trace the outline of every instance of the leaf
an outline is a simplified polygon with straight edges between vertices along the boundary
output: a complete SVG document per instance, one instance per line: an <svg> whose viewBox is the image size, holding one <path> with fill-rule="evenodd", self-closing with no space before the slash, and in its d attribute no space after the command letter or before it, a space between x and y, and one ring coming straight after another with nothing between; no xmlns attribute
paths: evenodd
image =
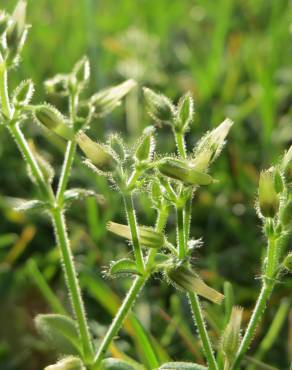
<svg viewBox="0 0 292 370"><path fill-rule="evenodd" d="M137 268L135 261L125 258L123 259L122 259L112 263L109 270L110 275L126 274L130 274L141 275Z"/></svg>
<svg viewBox="0 0 292 370"><path fill-rule="evenodd" d="M159 370L208 370L208 368L201 365L195 363L181 362L168 362L159 367Z"/></svg>
<svg viewBox="0 0 292 370"><path fill-rule="evenodd" d="M62 359L55 364L47 367L43 370L85 370L85 368L83 365L81 360L77 357L70 356Z"/></svg>
<svg viewBox="0 0 292 370"><path fill-rule="evenodd" d="M61 354L82 354L81 345L79 341L79 337L76 325L74 321L67 316L62 315L58 314L40 314L36 316L35 321L36 327L38 331L44 338L50 344Z"/></svg>
<svg viewBox="0 0 292 370"><path fill-rule="evenodd" d="M101 366L102 366L102 370L135 370L137 369L127 362L123 360L112 358L108 358L104 360L103 359Z"/></svg>
<svg viewBox="0 0 292 370"><path fill-rule="evenodd" d="M105 203L105 199L102 195L98 194L94 191L81 188L73 188L66 191L65 191L64 195L64 199L65 203L70 203L74 201L75 200L81 200L85 199L89 197L93 197L96 199L98 203L103 205Z"/></svg>
<svg viewBox="0 0 292 370"><path fill-rule="evenodd" d="M44 210L48 208L48 203L44 202L40 200L27 200L19 198L13 198L7 197L6 199L9 206L15 210L19 212L36 211L40 211Z"/></svg>

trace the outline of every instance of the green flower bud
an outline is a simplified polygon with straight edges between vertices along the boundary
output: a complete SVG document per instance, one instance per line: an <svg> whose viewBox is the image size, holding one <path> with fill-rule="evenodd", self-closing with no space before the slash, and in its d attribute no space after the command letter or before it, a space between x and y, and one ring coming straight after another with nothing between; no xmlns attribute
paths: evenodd
<svg viewBox="0 0 292 370"><path fill-rule="evenodd" d="M225 119L220 125L213 130L206 133L199 141L196 147L195 152L195 158L202 152L207 151L207 152L211 151L212 155L211 156L210 162L212 162L218 157L222 150L224 146L226 138L233 124L233 122L229 119Z"/></svg>
<svg viewBox="0 0 292 370"><path fill-rule="evenodd" d="M104 145L92 141L85 133L81 132L77 134L76 140L81 149L85 155L99 171L111 172L115 170L117 163L116 159L113 156L109 148Z"/></svg>
<svg viewBox="0 0 292 370"><path fill-rule="evenodd" d="M22 81L18 87L17 87L13 93L12 98L13 104L18 107L22 107L28 104L31 100L34 90L34 86L32 81L30 80L25 80L27 81Z"/></svg>
<svg viewBox="0 0 292 370"><path fill-rule="evenodd" d="M278 193L282 193L284 189L284 182L281 174L278 168L276 168L274 172L274 183L275 191Z"/></svg>
<svg viewBox="0 0 292 370"><path fill-rule="evenodd" d="M47 104L44 105L36 106L34 110L34 115L37 121L53 132L67 140L74 140L74 132L72 128L67 125L64 118L60 112L55 108Z"/></svg>
<svg viewBox="0 0 292 370"><path fill-rule="evenodd" d="M177 112L174 126L176 131L181 132L185 132L188 128L193 119L194 110L193 103L193 99L190 93L186 93L179 101L177 108Z"/></svg>
<svg viewBox="0 0 292 370"><path fill-rule="evenodd" d="M63 74L58 74L52 78L45 81L44 83L46 91L49 94L62 96L66 96L69 94L68 85L68 76Z"/></svg>
<svg viewBox="0 0 292 370"><path fill-rule="evenodd" d="M230 364L232 363L239 347L241 337L240 332L242 318L242 314L243 310L239 307L233 307L231 314L230 319L223 333L221 345L224 356L226 361Z"/></svg>
<svg viewBox="0 0 292 370"><path fill-rule="evenodd" d="M26 39L27 31L27 27L25 23L26 13L26 5L27 5L25 0L20 0L16 6L11 18L11 22L7 29L6 34L6 39L7 47L9 51L11 61L13 59L20 53Z"/></svg>
<svg viewBox="0 0 292 370"><path fill-rule="evenodd" d="M10 20L10 18L8 14L3 11L0 11L0 38L2 35L6 30L9 24Z"/></svg>
<svg viewBox="0 0 292 370"><path fill-rule="evenodd" d="M144 130L144 133L138 145L136 150L135 155L136 160L141 161L146 161L151 159L155 147L155 143L153 135L154 129L151 125L150 127L146 127L148 128Z"/></svg>
<svg viewBox="0 0 292 370"><path fill-rule="evenodd" d="M283 262L283 264L286 270L289 270L287 271L292 272L292 252L290 252L285 258Z"/></svg>
<svg viewBox="0 0 292 370"><path fill-rule="evenodd" d="M259 206L261 214L265 217L269 217L274 218L277 213L279 209L279 197L275 189L274 180L274 168L270 168L269 170L262 171L260 175L259 184Z"/></svg>
<svg viewBox="0 0 292 370"><path fill-rule="evenodd" d="M166 269L166 274L168 278L178 289L182 289L183 291L192 292L201 296L213 302L213 303L220 304L224 298L223 295L207 285L201 278L197 276L194 271L187 267L182 265L178 265L176 266L171 266Z"/></svg>
<svg viewBox="0 0 292 370"><path fill-rule="evenodd" d="M284 155L281 166L284 171L285 176L286 180L288 183L292 182L292 145L291 145L287 152Z"/></svg>
<svg viewBox="0 0 292 370"><path fill-rule="evenodd" d="M90 100L91 103L94 108L95 114L100 117L101 117L109 113L119 105L122 98L128 94L136 85L136 81L130 79L118 85L113 87L107 88L93 95Z"/></svg>
<svg viewBox="0 0 292 370"><path fill-rule="evenodd" d="M285 226L289 225L292 221L292 200L289 200L287 204L284 207L281 214L281 223Z"/></svg>
<svg viewBox="0 0 292 370"><path fill-rule="evenodd" d="M126 149L124 143L122 139L119 135L115 134L112 134L109 138L108 142L113 151L115 152L121 161L123 161L125 160L127 156Z"/></svg>
<svg viewBox="0 0 292 370"><path fill-rule="evenodd" d="M138 231L140 244L145 247L152 248L162 248L165 244L165 236L160 232L155 231L153 228L144 226L138 226ZM129 226L112 222L107 223L107 229L111 232L117 235L132 241L131 231Z"/></svg>
<svg viewBox="0 0 292 370"><path fill-rule="evenodd" d="M157 123L170 123L174 119L175 115L175 107L167 97L161 94L158 94L148 88L144 88L143 90L149 114Z"/></svg>
<svg viewBox="0 0 292 370"><path fill-rule="evenodd" d="M163 193L160 185L158 181L154 180L151 185L151 199L153 204L155 208L160 209L162 200L163 198Z"/></svg>
<svg viewBox="0 0 292 370"><path fill-rule="evenodd" d="M196 157L192 160L191 159L191 163L196 170L200 172L203 172L207 170L211 160L213 152L209 149L207 149L197 153Z"/></svg>
<svg viewBox="0 0 292 370"><path fill-rule="evenodd" d="M90 77L90 64L88 59L87 56L85 56L79 60L75 65L72 72L72 82L74 86L76 84L82 87L89 81Z"/></svg>
<svg viewBox="0 0 292 370"><path fill-rule="evenodd" d="M82 363L80 359L76 357L70 356L69 356L57 362L56 364L46 367L45 370L85 370L85 368Z"/></svg>
<svg viewBox="0 0 292 370"><path fill-rule="evenodd" d="M207 185L213 182L213 180L211 176L205 173L199 171L190 164L185 161L168 157L159 161L157 165L158 170L165 176L178 180L182 182L187 185Z"/></svg>

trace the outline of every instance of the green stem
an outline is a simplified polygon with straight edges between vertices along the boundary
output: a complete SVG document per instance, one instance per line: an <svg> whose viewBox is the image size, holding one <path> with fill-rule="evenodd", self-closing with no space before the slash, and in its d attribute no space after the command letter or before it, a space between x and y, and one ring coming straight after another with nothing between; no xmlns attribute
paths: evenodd
<svg viewBox="0 0 292 370"><path fill-rule="evenodd" d="M4 61L0 61L0 94L2 106L2 111L7 118L11 119L12 113L9 100L9 97L7 85L7 80L8 78L6 65Z"/></svg>
<svg viewBox="0 0 292 370"><path fill-rule="evenodd" d="M185 234L185 243L187 243L189 238L190 232L191 213L192 209L192 195L190 195L190 196L187 200L184 209L184 216Z"/></svg>
<svg viewBox="0 0 292 370"><path fill-rule="evenodd" d="M218 369L212 348L212 346L204 321L203 315L200 304L199 299L197 295L193 293L188 293L188 295L196 327L197 327L198 331L202 344L202 345L208 364L210 370L214 370Z"/></svg>
<svg viewBox="0 0 292 370"><path fill-rule="evenodd" d="M76 151L76 142L74 141L69 141L67 145L66 151L61 173L56 197L57 201L58 204L61 205L63 201L64 193L66 189L68 182L70 174Z"/></svg>
<svg viewBox="0 0 292 370"><path fill-rule="evenodd" d="M243 357L247 351L254 336L257 327L261 319L267 303L273 289L274 283L263 283L262 288L255 307L244 336L241 343L238 351L236 357L233 367L233 370L238 369Z"/></svg>
<svg viewBox="0 0 292 370"><path fill-rule="evenodd" d="M184 214L184 209L180 207L176 209L177 217L177 235L179 254L179 258L182 259L186 256L185 234Z"/></svg>
<svg viewBox="0 0 292 370"><path fill-rule="evenodd" d="M128 313L132 307L144 284L147 279L145 275L144 276L136 278L118 311L100 346L96 355L94 361L93 369L98 369L101 362L106 353L111 342L114 337L118 332L122 325Z"/></svg>
<svg viewBox="0 0 292 370"><path fill-rule="evenodd" d="M146 274L135 279L119 310L116 315L102 342L99 347L98 351L95 356L94 363L92 370L99 369L100 364L108 349L110 344L120 329L126 317L133 306L137 297L151 274L151 267L153 264L155 256L157 252L154 248L149 252L146 264ZM167 220L168 214L167 208L163 208L158 214L156 225L156 230L159 231L163 230Z"/></svg>
<svg viewBox="0 0 292 370"><path fill-rule="evenodd" d="M174 132L175 139L177 147L178 152L180 156L184 159L185 159L187 154L186 153L185 141L184 134L181 132Z"/></svg>
<svg viewBox="0 0 292 370"><path fill-rule="evenodd" d="M263 315L267 302L269 299L273 290L275 283L274 277L277 270L278 261L277 250L277 244L274 236L271 236L268 241L267 260L265 267L265 275L263 278L262 286L260 294L258 298L253 312L248 325L244 336L242 340L235 359L233 367L234 370L238 369L238 368L254 337L255 332L258 325Z"/></svg>
<svg viewBox="0 0 292 370"><path fill-rule="evenodd" d="M40 168L20 128L18 123L14 124L9 124L8 128L18 147L30 169L33 177L35 181L43 196L48 196L50 200L54 200L54 196L51 188L49 184L47 184L44 178Z"/></svg>
<svg viewBox="0 0 292 370"><path fill-rule="evenodd" d="M138 270L143 274L144 274L145 269L142 251L139 240L137 225L132 196L132 194L128 195L124 195L124 202L128 220L128 225L129 223L132 238L132 242L136 261Z"/></svg>
<svg viewBox="0 0 292 370"><path fill-rule="evenodd" d="M80 288L74 264L70 243L68 238L63 210L57 206L51 213L52 220L55 230L57 241L60 249L65 278L68 289L73 310L77 323L81 340L82 342L85 360L90 362L92 358L92 348L91 339L87 323L85 311Z"/></svg>

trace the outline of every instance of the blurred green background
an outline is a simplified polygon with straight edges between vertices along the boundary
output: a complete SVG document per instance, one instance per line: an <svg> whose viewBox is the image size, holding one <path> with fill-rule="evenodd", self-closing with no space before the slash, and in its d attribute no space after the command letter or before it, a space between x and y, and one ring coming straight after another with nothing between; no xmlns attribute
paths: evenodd
<svg viewBox="0 0 292 370"><path fill-rule="evenodd" d="M246 308L244 319L248 317L258 293L261 260L265 245L254 208L259 170L272 164L292 141L291 107L292 93L292 2L287 0L207 0L203 1L181 0L28 0L28 22L32 25L20 67L11 73L10 86L14 87L23 79L32 78L36 86L34 102L49 101L65 111L64 103L45 96L42 81L59 73L67 73L84 53L90 57L92 78L89 93L131 77L137 80L139 87L113 114L95 122L89 132L89 136L103 140L109 132L118 131L131 144L144 127L152 123L145 111L141 87L148 86L161 91L176 101L187 90L192 91L195 100L196 116L187 140L188 148L192 148L202 133L218 124L227 116L235 121L227 146L213 169L213 175L219 182L198 192L195 197L191 233L194 238L202 237L205 244L197 253L196 265L211 284L221 290L224 279L234 283L236 303ZM14 212L11 207L11 197L33 198L35 194L17 149L5 130L0 127L0 370L37 370L54 361L55 356L39 338L34 328L33 317L38 313L51 312L52 308L38 286L37 268L68 309L69 305L51 227L47 218ZM98 338L102 336L129 284L129 279L115 281L103 280L101 270L111 260L129 253L129 247L119 239L107 234L105 227L108 220L125 221L125 216L121 208L121 197L110 188L105 179L95 177L82 164L80 155L72 172L71 185L95 189L106 197L106 205L100 206L92 199L75 203L68 213L69 230L92 327ZM187 303L158 277L148 284L135 309L143 327L157 346L160 358L202 361L197 337L192 325ZM292 310L285 320L272 349L265 353L262 360L281 369L288 369L292 358ZM58 174L64 150L64 141L46 133L32 122L27 122L23 130L46 155ZM287 312L291 301L292 281L287 274L275 291L270 306L251 349L252 354L265 334L284 297L288 297ZM142 362L147 362L130 324L120 335L112 352L115 357L123 352ZM207 318L216 342L220 325L221 310L206 304ZM153 223L154 211L149 209L146 195L137 203L139 222L147 225ZM157 135L159 152L176 150L169 130L163 128ZM11 11L16 3L11 0L1 0L1 7ZM172 215L168 227L171 238L175 238Z"/></svg>

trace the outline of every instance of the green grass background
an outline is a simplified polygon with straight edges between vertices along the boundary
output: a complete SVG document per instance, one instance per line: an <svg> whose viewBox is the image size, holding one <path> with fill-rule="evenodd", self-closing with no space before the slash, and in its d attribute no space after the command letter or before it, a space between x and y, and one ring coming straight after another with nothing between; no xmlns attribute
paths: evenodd
<svg viewBox="0 0 292 370"><path fill-rule="evenodd" d="M292 3L287 0L200 0L28 0L28 21L32 25L20 67L12 72L10 84L13 88L23 79L32 78L36 86L34 102L47 101L41 81L58 73L67 73L84 53L90 57L92 77L89 94L130 77L138 77L139 87L144 85L161 91L176 101L183 92L191 90L195 98L196 116L187 140L190 149L202 133L218 124L227 116L235 121L225 151L213 168L214 177L221 181L196 193L191 233L194 238L202 237L206 245L196 253L196 264L208 281L220 290L225 279L234 283L236 303L245 307L245 321L257 296L259 288L260 263L265 246L254 208L259 170L272 164L292 141L291 105L292 99ZM39 338L34 329L33 318L37 313L53 311L36 284L36 275L27 264L33 258L46 280L63 302L65 307L69 308L51 227L45 216L19 214L11 210L8 197L34 198L35 194L16 147L4 129L0 128L0 370L37 370L54 361L55 356ZM105 195L107 203L102 207L90 200L75 203L68 213L69 230L83 287L88 314L97 337L102 336L119 302L130 283L129 279L115 281L103 280L100 269L111 260L129 253L128 245L106 233L105 225L108 220L123 221L125 216L120 206L121 197L111 190L104 179L94 177L82 164L80 155L72 172L71 185L95 189ZM161 359L202 360L196 334L192 327L187 302L158 278L148 284L135 309L144 329L149 333ZM123 105L110 115L93 123L89 136L102 139L110 132L118 130L129 143L135 142L135 135L152 122L145 111L141 90L138 97L140 117L133 128L127 121L130 109ZM289 321L286 317L270 351L264 354L264 361L281 369L288 369L292 356L292 312ZM46 153L58 174L60 168L65 144L54 135L49 136L32 122L27 122L23 130ZM255 352L284 297L288 297L288 308L291 301L292 277L287 275L276 289L269 309L258 331L251 353ZM120 352L146 363L145 355L132 330L122 331L116 343ZM221 324L222 310L206 305L207 317L215 342ZM153 224L154 211L149 208L145 195L137 204L140 223ZM174 151L175 146L167 129L158 133L159 151ZM12 10L15 4L13 0L1 0L1 8ZM172 217L167 229L175 237ZM49 100L61 109L67 109L62 102ZM133 63L142 73L134 75Z"/></svg>

